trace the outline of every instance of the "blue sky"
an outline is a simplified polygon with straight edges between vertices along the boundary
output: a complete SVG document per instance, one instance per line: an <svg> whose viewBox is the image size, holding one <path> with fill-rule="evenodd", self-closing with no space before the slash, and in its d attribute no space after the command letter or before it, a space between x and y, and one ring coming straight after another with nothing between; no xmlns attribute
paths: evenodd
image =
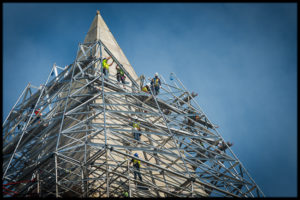
<svg viewBox="0 0 300 200"><path fill-rule="evenodd" d="M297 3L144 3L140 4L134 3L86 3L34 3L5 3L3 8L3 121L28 83L38 86L46 81L53 63L63 67L73 62L76 55L78 42L82 42L98 9L117 41L138 75L154 76L155 71L168 78L170 72L175 72L188 89L199 94L196 99L210 120L220 126L218 130L225 140L234 142L232 149L247 169L254 180L268 197L297 197Z"/></svg>

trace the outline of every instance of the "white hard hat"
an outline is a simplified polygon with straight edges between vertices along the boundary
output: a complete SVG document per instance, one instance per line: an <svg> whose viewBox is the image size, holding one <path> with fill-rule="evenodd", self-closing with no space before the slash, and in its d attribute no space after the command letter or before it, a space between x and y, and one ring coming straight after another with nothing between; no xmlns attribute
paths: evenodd
<svg viewBox="0 0 300 200"><path fill-rule="evenodd" d="M151 84L149 82L145 85L150 86Z"/></svg>
<svg viewBox="0 0 300 200"><path fill-rule="evenodd" d="M155 76L158 76L158 73L156 71Z"/></svg>
<svg viewBox="0 0 300 200"><path fill-rule="evenodd" d="M132 118L136 120L138 118L136 116L132 116L134 117Z"/></svg>

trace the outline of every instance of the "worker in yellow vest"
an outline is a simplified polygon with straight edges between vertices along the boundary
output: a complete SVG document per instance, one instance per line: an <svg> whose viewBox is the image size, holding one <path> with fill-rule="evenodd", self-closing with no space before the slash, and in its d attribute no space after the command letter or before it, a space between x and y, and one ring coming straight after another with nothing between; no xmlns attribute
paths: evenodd
<svg viewBox="0 0 300 200"><path fill-rule="evenodd" d="M133 125L133 129L134 139L137 139L135 140L140 141L140 139L141 133L137 132L134 131L141 131L140 126L140 122L137 122L137 118L135 115L133 118L134 120Z"/></svg>
<svg viewBox="0 0 300 200"><path fill-rule="evenodd" d="M112 65L114 61L110 64L107 64L107 62L110 58L111 60L111 56L110 56L107 58L104 57L102 61L102 66L104 75L107 76L109 73L109 66L111 66Z"/></svg>
<svg viewBox="0 0 300 200"><path fill-rule="evenodd" d="M128 192L126 191L123 192L123 197L128 198L129 196Z"/></svg>
<svg viewBox="0 0 300 200"><path fill-rule="evenodd" d="M142 91L148 93L150 93L150 88L151 84L149 83L147 83L143 88L142 86Z"/></svg>
<svg viewBox="0 0 300 200"><path fill-rule="evenodd" d="M142 180L142 178L140 173L141 161L138 160L133 158L131 161L133 163L134 171L134 179L136 179L137 174L140 180L141 182ZM139 157L137 153L135 153L134 156L138 158Z"/></svg>

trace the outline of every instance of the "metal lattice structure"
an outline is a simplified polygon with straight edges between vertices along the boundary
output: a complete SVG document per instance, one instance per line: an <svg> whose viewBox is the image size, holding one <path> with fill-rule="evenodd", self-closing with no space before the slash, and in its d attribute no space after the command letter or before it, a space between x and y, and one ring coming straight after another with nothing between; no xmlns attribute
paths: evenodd
<svg viewBox="0 0 300 200"><path fill-rule="evenodd" d="M130 197L203 197L207 196L236 197L260 197L264 195L238 159L227 144L227 150L222 151L218 147L218 143L224 140L193 98L198 94L189 92L174 73L169 83L161 74L162 86L159 96L141 91L141 87L148 78L143 76L136 80L99 37L95 42L86 42L79 45L76 60L71 64L63 68L54 65L45 84L38 87L28 84L3 124L3 191L6 196L24 196L36 194L42 197L52 196L61 197L69 196L84 197L121 197L124 191L128 192ZM117 82L114 72L104 77L101 65L103 57L111 56L114 62L123 69L128 79L127 84L123 85ZM134 179L132 166L130 162L134 158L133 153L138 153L141 164L140 172L144 180ZM134 130L132 125L135 121L140 124L141 131ZM141 140L137 141L133 136L134 133L141 133ZM50 76L55 72L55 77ZM57 69L62 70L59 74Z"/></svg>

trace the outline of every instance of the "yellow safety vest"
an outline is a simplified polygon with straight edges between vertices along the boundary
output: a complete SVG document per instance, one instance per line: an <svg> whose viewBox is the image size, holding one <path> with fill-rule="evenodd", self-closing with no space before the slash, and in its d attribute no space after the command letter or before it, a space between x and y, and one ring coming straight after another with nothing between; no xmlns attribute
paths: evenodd
<svg viewBox="0 0 300 200"><path fill-rule="evenodd" d="M102 62L102 66L108 70L109 70L109 65L107 64L107 60L105 58Z"/></svg>
<svg viewBox="0 0 300 200"><path fill-rule="evenodd" d="M133 128L135 128L139 129L140 128L139 124L141 123L137 122L139 123L133 123Z"/></svg>
<svg viewBox="0 0 300 200"><path fill-rule="evenodd" d="M134 166L137 162L140 168L140 165L141 167L140 161L135 159L133 161Z"/></svg>
<svg viewBox="0 0 300 200"><path fill-rule="evenodd" d="M153 77L153 82L155 86L159 86L159 78L156 78L154 82L154 78Z"/></svg>
<svg viewBox="0 0 300 200"><path fill-rule="evenodd" d="M147 92L148 92L147 87L146 86L142 88L142 91Z"/></svg>

